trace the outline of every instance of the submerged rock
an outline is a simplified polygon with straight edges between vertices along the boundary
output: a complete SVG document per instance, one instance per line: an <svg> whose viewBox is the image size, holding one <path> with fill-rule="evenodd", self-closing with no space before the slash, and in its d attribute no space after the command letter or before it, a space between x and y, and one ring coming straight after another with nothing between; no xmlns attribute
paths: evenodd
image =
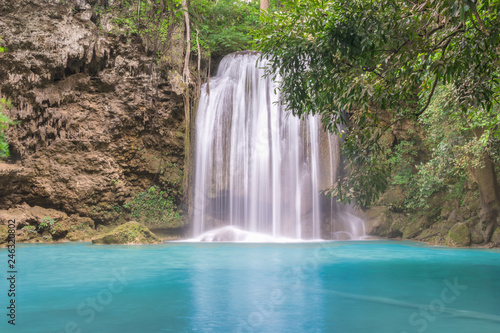
<svg viewBox="0 0 500 333"><path fill-rule="evenodd" d="M161 242L161 240L145 226L136 222L129 222L124 224L117 227L110 232L100 237L93 240L92 241L93 244L156 244Z"/></svg>

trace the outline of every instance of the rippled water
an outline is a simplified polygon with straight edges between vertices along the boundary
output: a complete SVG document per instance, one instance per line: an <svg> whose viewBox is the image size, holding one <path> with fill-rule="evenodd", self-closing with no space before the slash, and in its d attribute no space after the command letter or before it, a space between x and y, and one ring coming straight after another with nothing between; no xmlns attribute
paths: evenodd
<svg viewBox="0 0 500 333"><path fill-rule="evenodd" d="M190 243L171 243L155 246L97 246L86 243L50 245L19 245L17 256L18 275L17 326L11 328L4 313L0 325L0 332L279 332L500 332L500 253L496 251L431 248L414 243L365 241L278 244ZM7 284L2 283L2 307L5 314ZM0 254L5 257L2 268L6 272L7 251L1 248Z"/></svg>

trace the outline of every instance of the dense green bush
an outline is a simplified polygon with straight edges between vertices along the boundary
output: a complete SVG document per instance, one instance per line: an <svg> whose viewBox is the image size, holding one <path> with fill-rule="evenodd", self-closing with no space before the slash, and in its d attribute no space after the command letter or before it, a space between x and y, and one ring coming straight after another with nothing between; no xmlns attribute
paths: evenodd
<svg viewBox="0 0 500 333"><path fill-rule="evenodd" d="M155 227L161 227L174 228L183 226L183 219L177 206L174 202L172 196L167 195L167 191L163 191L157 186L153 186L148 190L140 193L135 196L132 201L124 205L124 208L130 210L132 217L138 221L148 226Z"/></svg>

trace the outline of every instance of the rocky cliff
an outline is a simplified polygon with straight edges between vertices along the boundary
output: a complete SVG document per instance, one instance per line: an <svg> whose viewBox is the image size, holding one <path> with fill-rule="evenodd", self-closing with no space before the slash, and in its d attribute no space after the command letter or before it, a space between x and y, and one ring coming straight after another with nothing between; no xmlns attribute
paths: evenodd
<svg viewBox="0 0 500 333"><path fill-rule="evenodd" d="M446 193L438 193L429 198L429 205L418 211L406 211L403 207L406 195L399 186L391 186L371 208L359 212L365 221L366 230L370 235L387 238L404 239L420 241L433 245L456 247L500 247L500 227L496 228L490 241L486 241L486 229L480 220L480 199L478 194L477 185L471 182L463 190L465 194L462 200L453 200L446 197Z"/></svg>
<svg viewBox="0 0 500 333"><path fill-rule="evenodd" d="M120 29L114 22L113 12L97 17L95 5L99 1L71 0L0 0L0 36L6 52L0 54L0 96L12 101L13 107L3 111L18 124L8 130L11 158L0 162L0 224L6 225L8 219L16 217L19 238L27 237L27 227L41 231L40 224L51 219L66 230L53 238L63 239L79 228L99 229L103 225L118 223L124 214L123 205L140 193L154 185L159 186L176 206L181 204L183 179L185 135L183 91L180 76L185 45L182 28L172 25L168 31L168 39L161 50L163 63L159 65L158 52L151 52L145 40L139 35Z"/></svg>

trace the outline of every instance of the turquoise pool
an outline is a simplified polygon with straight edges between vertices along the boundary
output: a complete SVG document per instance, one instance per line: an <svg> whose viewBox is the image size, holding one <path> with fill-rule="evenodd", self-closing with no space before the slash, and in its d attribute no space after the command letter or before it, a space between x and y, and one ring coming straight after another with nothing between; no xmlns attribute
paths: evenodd
<svg viewBox="0 0 500 333"><path fill-rule="evenodd" d="M7 325L6 306L8 284L2 283L3 311L0 332L39 332L50 333L73 332L142 332L315 332L379 332L500 333L500 252L496 250L480 250L433 248L410 242L380 241L353 241L284 244L200 243L170 243L154 246L98 246L87 243L71 243L51 245L17 245L16 326ZM1 248L4 275L7 270L7 251Z"/></svg>

